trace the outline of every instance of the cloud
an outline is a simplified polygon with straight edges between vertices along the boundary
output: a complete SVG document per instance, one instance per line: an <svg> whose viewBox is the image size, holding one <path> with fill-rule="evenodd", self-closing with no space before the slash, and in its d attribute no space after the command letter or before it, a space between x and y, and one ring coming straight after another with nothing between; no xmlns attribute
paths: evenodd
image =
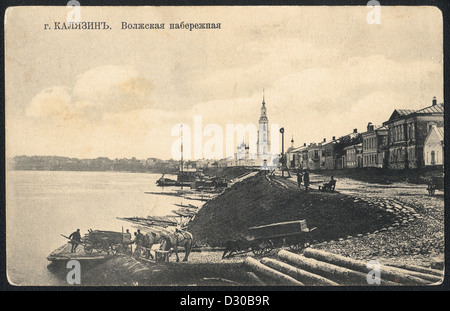
<svg viewBox="0 0 450 311"><path fill-rule="evenodd" d="M116 111L128 111L142 108L149 105L149 97L153 87L151 82L144 77L140 76L139 72L134 68L126 66L119 66L108 65L93 68L82 74L77 77L75 85L73 89L73 94L75 98L95 103L95 105L100 106L107 112Z"/></svg>
<svg viewBox="0 0 450 311"><path fill-rule="evenodd" d="M28 116L36 118L47 118L51 121L59 125L68 124L72 122L80 123L87 122L100 122L107 114L114 113L122 113L130 111L137 110L150 106L149 97L152 89L152 85L150 81L144 77L140 76L139 72L130 67L112 66L102 66L91 69L84 73L76 77L73 89L66 86L55 86L43 90L32 99L30 105L26 111Z"/></svg>
<svg viewBox="0 0 450 311"><path fill-rule="evenodd" d="M153 89L152 83L137 70L127 66L117 66L108 65L93 68L74 78L74 87L62 86L54 86L43 90L34 96L26 110L25 116L21 116L14 122L20 124L27 123L29 131L38 138L32 145L43 154L49 153L62 155L72 155L81 157L110 156L122 157L127 156L148 155L144 146L148 141L148 133L154 128L167 127L169 114L164 113L152 107L149 97ZM17 127L11 127L15 131L18 136ZM165 131L170 134L170 128ZM162 137L161 133L155 137ZM19 147L25 150L26 146Z"/></svg>
<svg viewBox="0 0 450 311"><path fill-rule="evenodd" d="M72 102L72 97L68 88L60 86L55 86L42 91L33 98L30 105L26 110L26 115L36 118L44 118L59 125L83 118L86 114L86 102Z"/></svg>

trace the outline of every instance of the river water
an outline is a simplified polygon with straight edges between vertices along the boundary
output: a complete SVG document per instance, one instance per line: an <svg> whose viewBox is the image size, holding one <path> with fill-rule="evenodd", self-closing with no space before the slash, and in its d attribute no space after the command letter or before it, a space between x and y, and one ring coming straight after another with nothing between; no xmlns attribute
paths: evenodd
<svg viewBox="0 0 450 311"><path fill-rule="evenodd" d="M135 231L131 223L121 221L116 217L145 216L149 215L158 216L170 215L172 210L176 209L175 203L200 205L199 201L184 201L180 197L146 194L145 191L162 191L155 183L161 174L106 172L25 171L8 171L6 177L6 219L7 273L9 282L15 285L67 285L64 281L52 274L47 268L49 262L46 258L52 251L68 241L60 234L68 235L79 228L82 234L87 233L88 229L119 231L127 229L131 232Z"/></svg>

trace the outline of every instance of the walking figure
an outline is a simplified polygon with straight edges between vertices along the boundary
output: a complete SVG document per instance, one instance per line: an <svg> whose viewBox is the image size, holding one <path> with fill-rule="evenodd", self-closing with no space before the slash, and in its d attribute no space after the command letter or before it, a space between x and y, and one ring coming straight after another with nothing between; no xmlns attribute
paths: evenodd
<svg viewBox="0 0 450 311"><path fill-rule="evenodd" d="M310 183L309 176L309 174L307 170L305 168L303 176L303 180L305 188L305 191L308 192L308 188Z"/></svg>

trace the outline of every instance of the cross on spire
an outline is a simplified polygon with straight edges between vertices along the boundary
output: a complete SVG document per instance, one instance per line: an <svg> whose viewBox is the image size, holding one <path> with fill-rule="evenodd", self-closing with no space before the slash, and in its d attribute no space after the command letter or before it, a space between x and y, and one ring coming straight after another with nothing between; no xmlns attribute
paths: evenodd
<svg viewBox="0 0 450 311"><path fill-rule="evenodd" d="M262 104L265 105L265 91L263 87L263 100Z"/></svg>

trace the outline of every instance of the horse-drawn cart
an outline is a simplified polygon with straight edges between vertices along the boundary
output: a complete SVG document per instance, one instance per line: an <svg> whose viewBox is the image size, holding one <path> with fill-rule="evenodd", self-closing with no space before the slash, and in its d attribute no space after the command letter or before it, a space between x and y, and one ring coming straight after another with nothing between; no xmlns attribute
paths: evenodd
<svg viewBox="0 0 450 311"><path fill-rule="evenodd" d="M94 250L98 252L105 252L108 254L113 254L113 255L126 252L127 245L125 245L123 233L119 232L109 231L94 230L90 230L88 234L85 235L83 244L85 253L90 255Z"/></svg>
<svg viewBox="0 0 450 311"><path fill-rule="evenodd" d="M228 257L234 254L246 253L251 251L256 255L263 255L271 251L276 248L286 246L294 251L298 251L310 245L313 239L311 234L316 228L309 229L305 220L282 222L259 226L255 226L248 229L248 235L245 241L229 241L223 254L223 257Z"/></svg>

